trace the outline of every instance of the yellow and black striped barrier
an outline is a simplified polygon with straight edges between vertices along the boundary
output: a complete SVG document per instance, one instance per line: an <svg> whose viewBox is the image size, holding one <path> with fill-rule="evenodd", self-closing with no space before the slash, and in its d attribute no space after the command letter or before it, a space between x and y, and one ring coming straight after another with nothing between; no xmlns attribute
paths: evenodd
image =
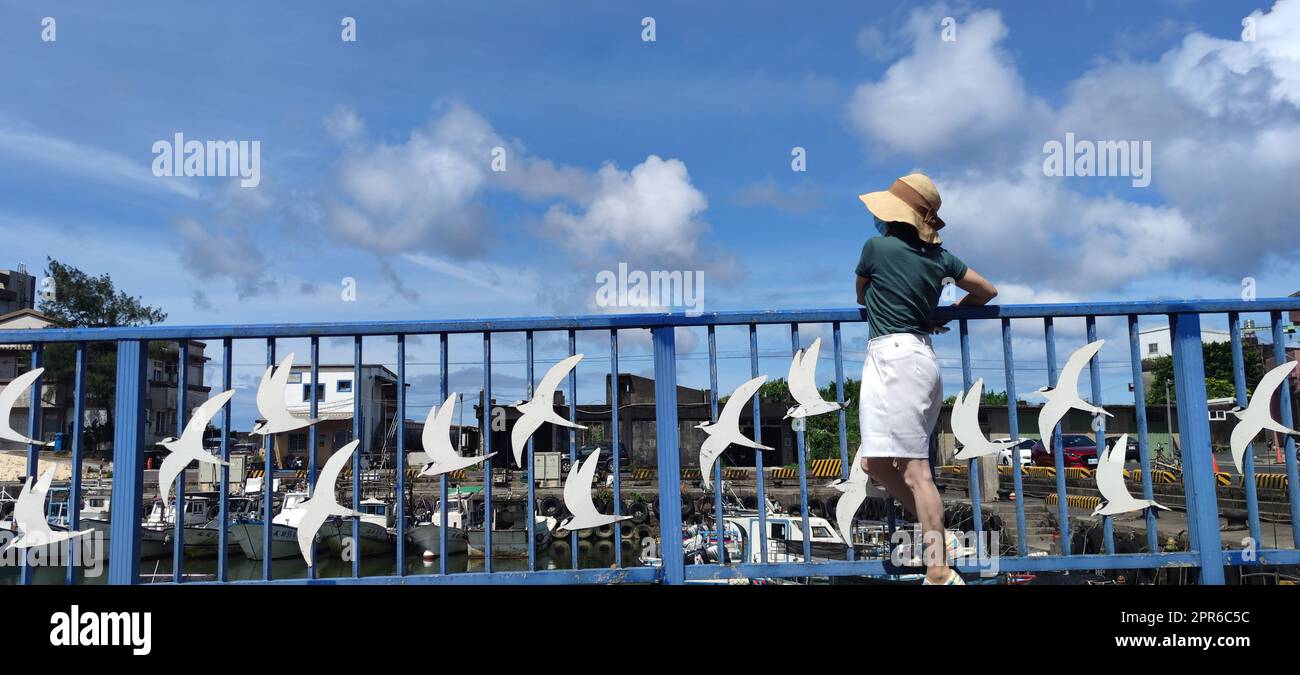
<svg viewBox="0 0 1300 675"><path fill-rule="evenodd" d="M1289 483L1287 475L1282 473L1257 473L1255 476L1255 482L1257 487L1262 488L1284 490L1288 489Z"/></svg>
<svg viewBox="0 0 1300 675"><path fill-rule="evenodd" d="M722 475L724 479L733 480L737 480L749 478L749 471L741 468L723 468Z"/></svg>
<svg viewBox="0 0 1300 675"><path fill-rule="evenodd" d="M1055 478L1056 474L1055 467L1027 466L1025 469L1025 475L1032 477L1043 478Z"/></svg>
<svg viewBox="0 0 1300 675"><path fill-rule="evenodd" d="M1067 505L1072 508L1082 508L1091 509L1100 505L1102 501L1100 497L1094 496L1072 495L1066 495ZM1044 503L1049 506L1054 506L1059 504L1059 499L1057 494L1053 493L1048 495L1044 498Z"/></svg>
<svg viewBox="0 0 1300 675"><path fill-rule="evenodd" d="M798 476L798 472L796 468L780 467L772 469L771 477L774 479L796 479Z"/></svg>
<svg viewBox="0 0 1300 675"><path fill-rule="evenodd" d="M1217 486L1226 487L1231 485L1231 473L1219 471L1215 474Z"/></svg>
<svg viewBox="0 0 1300 675"><path fill-rule="evenodd" d="M250 469L246 474L246 478L262 478L264 473L264 469Z"/></svg>
<svg viewBox="0 0 1300 675"><path fill-rule="evenodd" d="M810 476L814 478L841 478L842 464L841 459L836 458L834 459L814 459L812 462L812 468Z"/></svg>
<svg viewBox="0 0 1300 675"><path fill-rule="evenodd" d="M1179 477L1175 472L1168 470L1158 469L1151 472L1152 484L1174 484L1179 481ZM1142 469L1135 469L1131 471L1131 479L1136 482L1142 482Z"/></svg>
<svg viewBox="0 0 1300 675"><path fill-rule="evenodd" d="M633 470L631 478L632 480L643 481L654 481L657 477L657 470L648 468L639 468Z"/></svg>
<svg viewBox="0 0 1300 675"><path fill-rule="evenodd" d="M1067 467L1065 470L1065 474L1067 478L1076 479L1086 479L1091 478L1094 474L1094 470L1080 467Z"/></svg>
<svg viewBox="0 0 1300 675"><path fill-rule="evenodd" d="M997 470L999 475L1004 476L1009 476L1013 475L1015 466L1007 465L998 465ZM1029 467L1022 465L1021 467L1021 474L1025 475Z"/></svg>
<svg viewBox="0 0 1300 675"><path fill-rule="evenodd" d="M941 465L937 467L937 472L950 475L965 475L967 471L967 467L964 465Z"/></svg>
<svg viewBox="0 0 1300 675"><path fill-rule="evenodd" d="M681 480L701 480L701 473L699 468L683 468L681 471Z"/></svg>

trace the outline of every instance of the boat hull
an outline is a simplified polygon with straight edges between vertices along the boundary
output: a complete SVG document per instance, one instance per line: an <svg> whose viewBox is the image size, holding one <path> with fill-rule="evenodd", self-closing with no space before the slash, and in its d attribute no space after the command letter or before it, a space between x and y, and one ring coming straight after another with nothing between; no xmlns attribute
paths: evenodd
<svg viewBox="0 0 1300 675"><path fill-rule="evenodd" d="M378 524L362 521L359 528L360 542L359 550L362 555L379 555L395 551L396 536ZM348 519L333 519L321 525L317 541L326 545L333 554L342 554L345 549L358 550L358 546L349 547L353 534L352 521Z"/></svg>
<svg viewBox="0 0 1300 675"><path fill-rule="evenodd" d="M503 529L492 531L492 556L503 558L526 558L529 554L528 530L524 529ZM468 553L471 558L485 558L484 529L472 529L467 532L467 543ZM535 529L536 549L540 551L549 544L551 537L551 532L540 526Z"/></svg>
<svg viewBox="0 0 1300 675"><path fill-rule="evenodd" d="M407 532L407 539L417 552L438 556L442 554L441 550L440 523L426 523L416 526ZM466 532L460 528L451 527L447 528L447 555L465 555L468 549Z"/></svg>
<svg viewBox="0 0 1300 675"><path fill-rule="evenodd" d="M251 560L263 560L264 537L262 521L237 521L230 526L230 533L245 556ZM272 523L272 538L271 559L283 559L302 556L297 539L297 529L290 526Z"/></svg>

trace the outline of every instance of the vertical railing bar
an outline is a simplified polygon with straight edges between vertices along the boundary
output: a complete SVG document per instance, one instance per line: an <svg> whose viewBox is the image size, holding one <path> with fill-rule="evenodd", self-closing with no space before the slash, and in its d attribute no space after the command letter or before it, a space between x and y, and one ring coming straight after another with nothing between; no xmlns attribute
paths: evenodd
<svg viewBox="0 0 1300 675"><path fill-rule="evenodd" d="M263 580L272 580L273 541L272 537L273 519L273 480L272 455L274 448L275 439L273 434L265 434L263 441L263 452L264 456L263 467L263 535L262 568ZM267 366L276 367L276 341L274 337L266 338L266 346Z"/></svg>
<svg viewBox="0 0 1300 675"><path fill-rule="evenodd" d="M42 398L43 376L34 380L29 391L28 410L28 438L40 441L42 416ZM39 445L28 443L26 477L34 483L39 477ZM29 585L33 582L34 573L29 562L28 549L19 549L18 553L21 560L20 569L20 584ZM43 344L31 344L30 366L32 370L42 367L43 355Z"/></svg>
<svg viewBox="0 0 1300 675"><path fill-rule="evenodd" d="M754 449L755 464L757 505L760 531L759 535L760 557L762 563L768 563L767 538L767 503L765 493L764 468L762 449ZM759 377L759 366L757 332L757 324L749 323L749 330L751 373L751 377ZM753 440L757 444L761 444L761 395L755 395L752 404L752 415L754 434Z"/></svg>
<svg viewBox="0 0 1300 675"><path fill-rule="evenodd" d="M1100 355L1095 353L1089 364L1091 400L1092 404L1099 407L1103 405L1100 372ZM1106 448L1105 429L1105 416L1099 414L1094 416L1094 429L1096 441L1096 464L1095 468L1099 468L1101 459ZM1104 548L1107 555L1115 555L1113 528L1113 519L1109 516L1102 516ZM1090 315L1085 318L1087 343L1097 342L1096 316ZM1127 447L1117 449L1126 455Z"/></svg>
<svg viewBox="0 0 1300 675"><path fill-rule="evenodd" d="M845 382L843 360L841 326L840 322L832 322L835 371L836 393L836 399L840 409L837 411L840 455L841 459L841 480L847 480L851 470L848 448L847 425L847 412L845 404ZM857 559L853 541L848 541L847 559L851 561ZM854 532L850 524L850 536Z"/></svg>
<svg viewBox="0 0 1300 675"><path fill-rule="evenodd" d="M1197 556L1200 569L1200 583L1204 585L1222 585L1224 581L1221 536L1214 474L1205 453L1212 452L1207 408L1201 316L1194 313L1175 313L1169 315L1172 360L1178 415L1178 425L1182 451L1183 481L1190 541Z"/></svg>
<svg viewBox="0 0 1300 675"><path fill-rule="evenodd" d="M144 435L143 413L147 384L147 340L122 339L117 342L117 354L115 388L116 396L114 420L112 499L110 512L120 515L110 521L109 583L115 585L132 585L139 582L143 477L141 445Z"/></svg>
<svg viewBox="0 0 1300 675"><path fill-rule="evenodd" d="M1288 491L1292 529L1293 542L1300 542L1300 481L1297 476L1297 464L1295 436L1287 433L1284 437L1285 457L1288 479ZM1277 367L1287 362L1286 341L1283 327L1281 311L1272 311L1271 316L1275 360ZM1279 403L1279 422L1285 427L1295 429L1294 424L1291 392L1290 377L1286 377L1278 389Z"/></svg>
<svg viewBox="0 0 1300 675"><path fill-rule="evenodd" d="M354 512L360 511L361 476L360 457L363 452L368 452L368 439L364 438L365 432L362 404L362 379L363 337L358 335L354 337L353 409L353 434L358 443L352 457L352 508ZM352 526L352 556L351 565L353 577L361 577L361 567L362 549L360 533L360 518L354 515L350 518ZM313 398L316 384L313 382Z"/></svg>
<svg viewBox="0 0 1300 675"><path fill-rule="evenodd" d="M175 521L173 529L173 583L183 583L183 556L185 517L186 512L185 497L186 469L182 468L177 477L174 493L175 497L175 505L172 509L172 514ZM183 435L188 411L187 400L189 343L187 338L178 341L178 363L177 410L176 433L178 439ZM165 515L168 505L164 502L162 506ZM162 524L165 528L165 517Z"/></svg>
<svg viewBox="0 0 1300 675"><path fill-rule="evenodd" d="M225 583L228 579L228 555L229 517L228 510L230 479L229 461L230 457L229 439L231 431L231 405L227 404L222 409L222 417L220 447L220 455L223 463L220 467L219 515L217 581ZM224 338L222 342L222 391L229 391L232 386L232 338Z"/></svg>
<svg viewBox="0 0 1300 675"><path fill-rule="evenodd" d="M659 521L661 572L660 581L670 585L684 584L684 561L683 557L681 511L680 436L678 427L675 328L671 326L651 328L654 359L654 368L657 475L659 494Z"/></svg>
<svg viewBox="0 0 1300 675"><path fill-rule="evenodd" d="M444 473L439 476L439 574L447 575L448 543L448 511L450 507L448 501L449 496L447 475ZM438 401L445 401L449 394L448 353L448 333L439 333L440 370L439 377L440 394ZM463 530L462 534L468 535L468 512L462 520ZM459 453L464 430L458 428L457 449Z"/></svg>
<svg viewBox="0 0 1300 675"><path fill-rule="evenodd" d="M80 506L82 490L82 469L83 461L85 388L88 364L87 355L87 342L76 342L74 370L74 399L71 447L71 460L72 468L68 507L68 531L76 531L80 529ZM81 538L74 537L68 541L66 580L67 585L75 584L74 546L79 548L84 555L87 549Z"/></svg>
<svg viewBox="0 0 1300 675"><path fill-rule="evenodd" d="M570 371L568 377L568 416L571 424L576 424L576 373L577 369L576 365ZM576 530L571 533L571 569L579 570L579 547L578 534ZM577 466L576 443L576 430L571 427L567 430L569 441L570 466ZM568 332L568 356L576 356L576 331L571 328Z"/></svg>
<svg viewBox="0 0 1300 675"><path fill-rule="evenodd" d="M1260 546L1261 536L1253 455L1254 451L1253 444L1248 443L1243 457L1242 480L1247 502L1248 524L1250 535L1256 546ZM1244 358L1241 340L1239 313L1231 311L1228 316L1232 355L1235 399L1237 407L1246 408L1248 403Z"/></svg>
<svg viewBox="0 0 1300 675"><path fill-rule="evenodd" d="M812 535L809 518L809 499L807 481L806 448L805 444L806 438L804 429L800 428L796 431L796 447L800 493L802 532L802 548L803 560L807 562L812 560L811 547L811 539ZM798 323L790 323L792 357L801 348ZM801 428L804 419L799 419ZM760 392L756 398L762 398Z"/></svg>
<svg viewBox="0 0 1300 675"><path fill-rule="evenodd" d="M975 530L977 556L982 560L985 556L985 549L982 532L983 526L981 501L982 497L980 481L981 475L980 458L973 458L968 461L969 486L972 505L973 523ZM971 364L969 337L969 329L967 320L963 319L959 321L959 339L962 365L963 385L963 391L969 391L973 383ZM946 557L946 528L942 539L938 544Z"/></svg>
<svg viewBox="0 0 1300 675"><path fill-rule="evenodd" d="M723 513L722 486L722 466L723 456L719 456L716 461L712 479L715 486L715 497L714 504L716 533L718 543L718 565L725 564L726 553L725 540L725 521ZM717 423L717 370L716 329L715 325L708 325L707 330L707 336L709 355L710 395L710 423Z"/></svg>
<svg viewBox="0 0 1300 675"><path fill-rule="evenodd" d="M310 380L309 419L318 419L318 413L319 357L319 336L311 336L310 341ZM308 495L313 497L316 486L317 447L319 441L317 423L308 426L309 444ZM317 565L308 566L308 578L317 578ZM315 540L310 544L312 561L318 561ZM353 381L353 397L357 396L361 385L360 381ZM336 486L328 486L332 491Z"/></svg>
<svg viewBox="0 0 1300 675"><path fill-rule="evenodd" d="M1142 368L1142 361L1139 343L1140 337L1138 315L1128 315L1129 342L1137 428L1139 439L1139 453L1143 494L1143 499L1153 500L1153 480L1151 474L1146 394ZM1148 509L1145 515L1147 538L1148 552L1155 553L1159 552L1155 509Z"/></svg>
<svg viewBox="0 0 1300 675"><path fill-rule="evenodd" d="M1007 397L1009 436L1012 441L1012 468L1017 526L1017 552L1020 557L1028 556L1028 541L1025 511L1025 496L1023 486L1018 415L1018 398L1016 391L1014 373L1014 362L1010 319L1002 318L1001 324L1004 358L1004 374Z"/></svg>
<svg viewBox="0 0 1300 675"><path fill-rule="evenodd" d="M534 446L533 434L528 439L526 447L528 505L529 571L536 571L536 517L533 515L537 504L536 494ZM526 393L525 400L531 400L534 395L534 357L534 333L531 329L525 332L526 354Z"/></svg>
<svg viewBox="0 0 1300 675"><path fill-rule="evenodd" d="M622 503L621 488L621 462L619 444L619 416L618 375L619 371L618 362L618 338L617 329L610 329L611 377L611 441L613 457L614 485L614 516L621 516ZM615 567L622 568L622 542L621 527L615 522L614 530Z"/></svg>
<svg viewBox="0 0 1300 675"><path fill-rule="evenodd" d="M492 408L491 385L491 332L483 331L483 405L480 412L483 422L482 434L484 451L484 457L492 453L492 437L491 418ZM490 459L483 462L484 504L484 572L492 573L492 533L494 519L492 509L492 464Z"/></svg>
<svg viewBox="0 0 1300 675"><path fill-rule="evenodd" d="M406 342L404 334L398 334L396 338L397 344L397 380L396 482L397 494L395 499L397 528L396 551L396 575L400 577L405 576L406 510L405 505L406 500L405 481L406 464L405 451L406 377Z"/></svg>
<svg viewBox="0 0 1300 675"><path fill-rule="evenodd" d="M1050 446L1056 473L1056 489L1058 497L1058 528L1063 555L1071 555L1070 524L1065 479L1062 436L1058 429L1060 422L1057 426L1050 430L1050 439L1039 439L1045 448ZM1044 329L1048 377L1048 386L1056 386L1058 374L1053 318L1044 317Z"/></svg>

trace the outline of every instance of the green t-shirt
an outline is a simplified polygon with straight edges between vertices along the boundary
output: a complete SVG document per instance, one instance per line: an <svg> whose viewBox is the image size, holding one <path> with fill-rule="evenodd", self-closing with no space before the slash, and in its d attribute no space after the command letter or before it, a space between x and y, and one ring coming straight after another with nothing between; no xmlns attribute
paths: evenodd
<svg viewBox="0 0 1300 675"><path fill-rule="evenodd" d="M895 333L929 334L945 277L959 282L968 268L961 260L940 246L924 244L910 227L905 229L901 236L882 236L869 238L864 245L856 271L857 275L870 280L864 296L870 327L870 338Z"/></svg>

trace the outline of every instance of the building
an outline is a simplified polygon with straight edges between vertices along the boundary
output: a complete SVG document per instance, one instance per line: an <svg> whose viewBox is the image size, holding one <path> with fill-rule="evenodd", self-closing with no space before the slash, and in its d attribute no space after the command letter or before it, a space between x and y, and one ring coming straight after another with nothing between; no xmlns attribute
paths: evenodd
<svg viewBox="0 0 1300 675"><path fill-rule="evenodd" d="M1139 347L1142 360L1172 356L1170 330L1168 326L1160 326L1139 331ZM1231 337L1229 332L1214 329L1202 328L1202 343L1216 343L1229 342Z"/></svg>
<svg viewBox="0 0 1300 675"><path fill-rule="evenodd" d="M318 380L313 383L309 363L292 367L283 396L285 406L292 416L309 419L313 391L317 402L317 446L316 459L319 466L336 450L353 439L353 418L355 395L361 395L361 434L369 440L363 447L363 465L380 465L395 451L396 417L396 375L383 365L366 364L361 367L361 378L357 383L353 364L322 364L318 366ZM275 465L283 467L309 464L309 427L274 435ZM408 450L414 451L421 447L410 443L418 438L423 425L407 420L405 430Z"/></svg>
<svg viewBox="0 0 1300 675"><path fill-rule="evenodd" d="M42 377L41 386L41 440L53 440L56 433L70 429L71 416L70 387L63 387L57 380ZM0 344L0 386L7 385L16 377L30 370L32 345L28 344ZM54 321L40 312L29 308L23 308L0 315L0 330L27 329L39 329L55 326ZM10 412L9 427L26 435L31 406L30 391L23 391ZM25 450L27 446L0 439L0 450Z"/></svg>
<svg viewBox="0 0 1300 675"><path fill-rule="evenodd" d="M25 265L20 263L17 270L0 270L0 315L7 315L14 312L26 309L34 309L35 296L36 292L35 277L29 274Z"/></svg>
<svg viewBox="0 0 1300 675"><path fill-rule="evenodd" d="M151 447L164 438L177 436L177 417L179 393L179 346L175 343L150 343L147 369L148 391L146 403L147 417L145 429L145 442ZM205 343L197 341L189 341L186 404L190 412L207 401L212 388L204 384L205 365L210 359L204 355ZM107 412L101 408L90 408L88 403L88 411L105 418Z"/></svg>

